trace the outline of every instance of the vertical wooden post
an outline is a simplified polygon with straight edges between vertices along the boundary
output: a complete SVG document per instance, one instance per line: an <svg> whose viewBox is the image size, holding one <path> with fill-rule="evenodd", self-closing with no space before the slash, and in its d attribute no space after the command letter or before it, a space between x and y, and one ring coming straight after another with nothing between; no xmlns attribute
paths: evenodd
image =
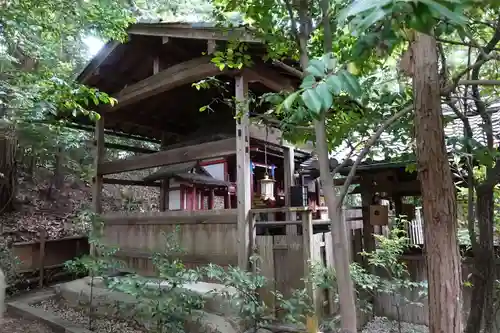
<svg viewBox="0 0 500 333"><path fill-rule="evenodd" d="M105 155L104 136L104 120L101 116L96 122L95 126L94 143L94 173L92 193L92 206L94 214L102 214L102 200L103 178L99 171L99 166L104 160ZM91 247L91 255L96 255L96 250L94 244Z"/></svg>
<svg viewBox="0 0 500 333"><path fill-rule="evenodd" d="M242 269L247 269L249 264L249 214L251 207L251 184L249 146L249 115L248 92L248 82L244 74L236 76L236 89L235 93L238 118L236 124L236 145L237 151L236 155L237 165L237 204L238 216L237 220L238 238L238 266Z"/></svg>
<svg viewBox="0 0 500 333"><path fill-rule="evenodd" d="M95 127L94 142L94 178L93 187L92 206L95 214L100 214L102 211L102 199L101 201L103 182L103 178L99 171L99 166L104 160L105 155L104 138L104 119L101 117L96 123Z"/></svg>
<svg viewBox="0 0 500 333"><path fill-rule="evenodd" d="M166 211L168 208L168 203L169 185L170 179L168 178L166 179L161 180L160 189L159 206L159 210L162 211ZM161 143L161 150L164 150L166 145L166 136L163 132L162 134Z"/></svg>
<svg viewBox="0 0 500 333"><path fill-rule="evenodd" d="M294 148L289 146L284 146L284 187L285 203L285 207L291 207L291 199L290 192L291 188L294 184L295 163L294 162ZM286 225L286 234L292 234L297 235L297 225ZM292 221L296 221L296 213L288 211L286 215L286 220Z"/></svg>
<svg viewBox="0 0 500 333"><path fill-rule="evenodd" d="M361 184L362 188L361 194L362 204L363 232L363 248L365 252L369 253L375 250L375 241L373 236L374 232L374 228L370 221L370 206L372 203L372 187L370 179L363 179ZM364 264L365 268L369 269L366 258Z"/></svg>
<svg viewBox="0 0 500 333"><path fill-rule="evenodd" d="M250 212L249 221L249 231L250 235L249 240L250 256L253 255L256 251L256 214L251 214ZM251 267L253 273L257 273L257 269L256 265L252 264Z"/></svg>
<svg viewBox="0 0 500 333"><path fill-rule="evenodd" d="M39 284L40 288L43 288L44 284L44 266L45 258L46 238L46 232L44 228L40 228L40 233L39 246L40 244L39 253Z"/></svg>
<svg viewBox="0 0 500 333"><path fill-rule="evenodd" d="M313 258L313 235L312 212L311 210L302 211L302 226L303 250L304 278L310 278L311 274L311 266ZM318 312L320 308L318 304L317 296L312 281L305 281L308 296L309 296L312 301L313 308L315 312L314 314L306 318L306 325L307 333L318 333Z"/></svg>
<svg viewBox="0 0 500 333"><path fill-rule="evenodd" d="M214 210L214 203L215 195L213 187L212 189L210 189L208 200L208 209L212 210L213 208Z"/></svg>

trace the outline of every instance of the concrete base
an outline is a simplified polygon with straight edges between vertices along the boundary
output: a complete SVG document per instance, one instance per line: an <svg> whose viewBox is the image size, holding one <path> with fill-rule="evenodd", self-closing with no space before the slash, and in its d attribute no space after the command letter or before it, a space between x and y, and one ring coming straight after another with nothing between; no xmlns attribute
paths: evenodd
<svg viewBox="0 0 500 333"><path fill-rule="evenodd" d="M12 314L24 318L37 321L43 323L50 328L56 333L92 333L92 332L84 328L75 325L70 322L63 320L56 315L38 308L32 307L31 305L38 303L49 298L55 297L55 293L52 291L44 291L33 294L28 297L21 298L11 302L7 303L7 310Z"/></svg>
<svg viewBox="0 0 500 333"><path fill-rule="evenodd" d="M239 333L235 309L232 309L230 303L222 297L212 294L211 291L222 289L231 295L234 291L218 284L200 282L200 283L187 284L182 287L187 293L194 293L203 297L205 301L205 306L203 311L196 311L192 319L186 324L189 328L188 332L213 333ZM106 288L102 279L98 278L94 278L94 282L92 290L92 303L97 313L104 315L117 315L123 318L132 317L133 305L138 301L132 296L124 293L112 291ZM76 308L88 305L91 300L90 295L91 295L90 278L86 278L64 283L54 286L55 293L71 306ZM150 288L157 288L159 285L151 281ZM169 285L165 282L161 282L160 285L166 287Z"/></svg>

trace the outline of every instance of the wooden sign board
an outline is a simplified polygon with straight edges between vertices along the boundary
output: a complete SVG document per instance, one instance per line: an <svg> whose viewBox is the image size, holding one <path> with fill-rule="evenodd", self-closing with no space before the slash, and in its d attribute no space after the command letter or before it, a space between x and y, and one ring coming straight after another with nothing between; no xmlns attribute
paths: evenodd
<svg viewBox="0 0 500 333"><path fill-rule="evenodd" d="M376 226L383 226L388 225L388 206L382 205L371 205L370 208L370 224Z"/></svg>

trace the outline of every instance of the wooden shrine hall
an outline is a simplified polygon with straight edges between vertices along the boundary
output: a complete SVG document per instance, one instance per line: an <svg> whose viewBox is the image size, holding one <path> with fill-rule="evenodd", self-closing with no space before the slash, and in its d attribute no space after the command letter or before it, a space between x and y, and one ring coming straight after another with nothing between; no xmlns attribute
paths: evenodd
<svg viewBox="0 0 500 333"><path fill-rule="evenodd" d="M265 126L250 119L266 111L266 106L251 102L253 96L293 89L301 82L296 69L283 63L269 63L262 60L266 50L264 45L245 30L237 28L226 31L203 24L160 24L134 24L128 30L130 38L126 43L108 42L104 47L78 76L78 81L110 94L119 102L115 106L105 105L98 109L101 116L95 126L95 174L93 188L93 205L96 212L101 213L101 192L104 183L126 185L127 181L115 179L111 175L135 170L160 168L143 179L131 181L129 185L160 186L159 213L136 214L133 224L162 220L161 224L176 224L183 220L224 225L234 223L230 232L235 241L234 250L240 266L245 266L249 256L249 224L252 209L275 209L265 214L255 213L263 220L285 220L292 215L281 207L291 207L290 191L297 180L295 168L312 155L312 146L295 147L283 140L279 129ZM213 63L214 52L224 51L227 44L237 37L245 53L251 55L252 64L241 69L226 67L222 70ZM161 145L161 151L152 151L104 142L104 135L114 135L153 142ZM105 153L106 148L120 148L140 153L126 159L107 161ZM107 231L132 221L131 213L128 217L103 214ZM81 116L73 120L75 125L85 129L94 125L87 117ZM122 236L117 245L122 248L132 247L134 240L124 245ZM143 247L152 247L154 242L148 241ZM307 201L301 200L300 206L307 205ZM263 230L262 224L257 230Z"/></svg>
<svg viewBox="0 0 500 333"><path fill-rule="evenodd" d="M128 30L130 38L126 43L109 42L78 76L78 81L107 93L117 99L118 104L99 107L100 118L95 125L85 115L72 119L74 127L95 130L95 173L93 185L93 207L104 222L104 241L119 248L118 255L139 274L155 275L151 260L151 252L165 248L164 233L179 230L178 238L185 252L181 259L188 267L211 263L248 269L250 255L256 252L262 259L261 273L270 281L276 281L276 289L287 295L291 289L304 287L303 277L309 275L311 260L333 265L332 237L316 174L302 169L301 165L312 158L312 145L295 146L283 140L280 129L265 126L256 120L269 106L252 102L264 93L294 90L301 82L301 74L288 63L262 61L266 47L244 29L234 28L229 31L203 24L156 23L152 24L134 24ZM159 212L102 212L101 199L103 184L160 187ZM221 70L212 61L215 52L222 51L235 38L243 42L244 54L251 55L252 64L241 69L225 67ZM365 213L373 203L363 200L362 209L356 208L346 221L357 241L354 254L373 244L371 233L361 233L364 226L370 232L370 215ZM158 150L107 143L104 138L111 135L152 142L160 145ZM149 175L137 180L118 179L112 175L136 170L150 170ZM124 159L107 160L106 149L128 150L137 154ZM312 299L319 299L317 310L321 313L322 296L315 297L310 284L307 289ZM263 290L262 297L266 302L274 302L272 292ZM329 312L334 308L330 299Z"/></svg>

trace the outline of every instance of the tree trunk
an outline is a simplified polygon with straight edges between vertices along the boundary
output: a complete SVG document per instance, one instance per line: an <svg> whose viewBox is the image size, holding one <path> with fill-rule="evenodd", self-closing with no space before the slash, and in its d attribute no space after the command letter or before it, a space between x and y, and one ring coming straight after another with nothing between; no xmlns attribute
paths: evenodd
<svg viewBox="0 0 500 333"><path fill-rule="evenodd" d="M493 291L495 276L495 266L493 240L494 197L493 186L486 183L478 186L477 191L477 208L476 212L479 226L479 241L473 250L474 252L474 271L472 277L472 282L473 286L471 300L471 308L467 322L465 333L479 333L483 327L485 333L490 333L492 328L493 314Z"/></svg>
<svg viewBox="0 0 500 333"><path fill-rule="evenodd" d="M56 189L61 190L63 186L64 182L64 176L62 168L62 149L59 147L55 156L54 167L54 180L53 182Z"/></svg>
<svg viewBox="0 0 500 333"><path fill-rule="evenodd" d="M339 305L340 309L341 325L343 332L350 333L355 333L357 330L357 316L354 287L350 274L350 248L344 220L342 214L342 203L338 201L341 199L336 196L334 187L333 176L330 171L324 114L319 121L315 120L316 149L318 154L318 159L320 170L321 187L324 195L326 204L328 208L328 215L331 222L331 228L333 248L334 266L338 283Z"/></svg>
<svg viewBox="0 0 500 333"><path fill-rule="evenodd" d="M0 127L0 214L7 212L12 211L14 207L13 205L15 194L15 183L16 167L15 163L16 149L16 145L15 130L10 124L3 120L1 120Z"/></svg>
<svg viewBox="0 0 500 333"><path fill-rule="evenodd" d="M429 289L429 333L461 333L462 329L461 320L462 309L461 286L461 265L457 239L456 210L456 202L455 191L445 145L441 107L436 40L428 35L416 33L416 38L413 44L414 76L413 80L418 174L422 190L424 221L424 231Z"/></svg>

